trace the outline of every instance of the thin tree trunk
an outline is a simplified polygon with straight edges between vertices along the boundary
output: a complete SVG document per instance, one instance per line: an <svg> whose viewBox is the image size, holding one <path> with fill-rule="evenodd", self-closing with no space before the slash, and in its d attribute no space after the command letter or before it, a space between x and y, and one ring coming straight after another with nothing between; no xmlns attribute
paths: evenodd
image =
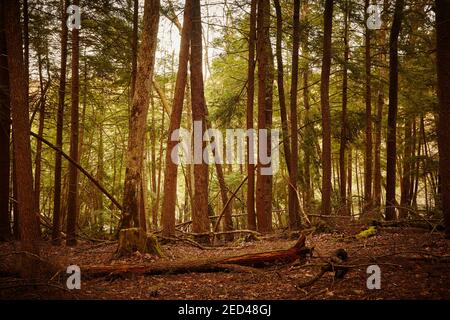
<svg viewBox="0 0 450 320"><path fill-rule="evenodd" d="M371 101L372 97L371 92L371 63L372 65L371 56L371 33L366 24L365 37L365 102L366 110L365 118L366 122L365 135L365 150L364 173L364 206L363 213L372 209L372 178L373 160L372 125L372 105ZM370 3L370 0L365 0L366 20L367 22L368 16L367 10Z"/></svg>
<svg viewBox="0 0 450 320"><path fill-rule="evenodd" d="M348 79L348 72L349 50L349 45L348 34L349 22L348 24L350 6L349 5L348 0L345 1L344 26L344 68L343 72L342 95L342 110L341 119L342 123L339 156L340 187L341 207L341 215L348 215L349 213L347 201L346 188L346 151L347 147L348 133L347 107Z"/></svg>
<svg viewBox="0 0 450 320"><path fill-rule="evenodd" d="M162 206L162 228L164 236L173 236L175 233L175 213L177 186L177 165L172 158L173 149L177 145L177 141L171 137L173 132L180 128L184 100L186 87L190 45L191 20L192 8L192 0L186 0L184 11L184 15L183 26L181 34L181 40L179 58L179 65L178 69L172 110L171 112L168 138L167 142L164 181L164 194Z"/></svg>
<svg viewBox="0 0 450 320"><path fill-rule="evenodd" d="M291 133L291 155L289 168L291 168L289 178L290 178L289 189L289 226L291 230L298 230L299 226L299 209L300 211L297 186L298 178L298 117L297 112L298 80L299 58L300 26L300 0L294 0L293 27L293 40L292 63L292 72L290 94L290 101L291 125L290 129Z"/></svg>
<svg viewBox="0 0 450 320"><path fill-rule="evenodd" d="M56 147L62 150L63 132L63 125L65 97L67 58L68 29L66 25L67 17L66 9L68 5L68 0L61 0L61 58L60 73L58 95L57 124L56 122ZM62 165L62 157L60 153L55 153L54 197L53 212L52 239L52 244L59 245L61 242L61 223L62 219L61 212L61 187Z"/></svg>
<svg viewBox="0 0 450 320"><path fill-rule="evenodd" d="M404 0L397 0L395 4L394 20L393 21L390 37L389 68L389 100L388 123L387 152L387 162L386 166L387 170L386 183L386 205L385 220L396 220L396 194L396 158L397 154L396 147L396 132L397 120L398 98L398 39L401 28L402 18L403 14Z"/></svg>
<svg viewBox="0 0 450 320"><path fill-rule="evenodd" d="M411 163L412 159L412 152L413 152L411 143L412 135L412 125L410 119L405 119L404 137L405 135L404 146L405 146L403 158L403 169L401 181L401 196L400 205L401 207L399 215L399 219L406 219L409 212L409 208L411 204L411 181L412 167Z"/></svg>
<svg viewBox="0 0 450 320"><path fill-rule="evenodd" d="M291 160L290 149L290 142L288 124L286 105L285 93L284 88L284 71L282 53L282 42L283 24L281 6L279 0L274 0L274 3L276 11L276 24L277 28L276 39L276 49L277 71L277 82L279 101L281 122L282 132L282 136L284 155L285 160L288 172L290 177L291 172L290 167ZM298 60L298 52L297 54L297 62ZM298 39L297 41L297 48L298 46ZM296 5L296 2L293 3ZM294 72L294 69L291 70ZM298 35L298 29L297 32ZM292 124L292 118L291 121Z"/></svg>
<svg viewBox="0 0 450 320"><path fill-rule="evenodd" d="M333 0L326 0L325 4L324 21L324 30L323 51L321 80L321 98L322 120L322 215L331 215L331 135L331 120L329 96L329 83L331 63L331 40L332 26L333 4Z"/></svg>
<svg viewBox="0 0 450 320"><path fill-rule="evenodd" d="M72 31L72 73L71 86L71 125L70 148L70 157L79 163L79 30L75 27ZM69 185L67 217L67 232L66 245L71 246L75 246L77 243L77 223L79 212L79 199L78 182L79 180L77 167L72 164L69 164ZM74 0L73 5L79 5L79 0Z"/></svg>

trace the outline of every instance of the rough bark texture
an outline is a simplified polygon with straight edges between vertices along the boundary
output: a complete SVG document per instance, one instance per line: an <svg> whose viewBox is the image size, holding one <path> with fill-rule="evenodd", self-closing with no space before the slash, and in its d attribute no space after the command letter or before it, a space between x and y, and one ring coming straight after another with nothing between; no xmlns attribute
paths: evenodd
<svg viewBox="0 0 450 320"><path fill-rule="evenodd" d="M267 149L267 156L271 156L270 131L272 123L272 106L273 82L274 78L273 71L273 58L270 40L270 7L268 1L258 0L257 27L257 44L256 44L258 63L258 130L267 129L269 132L266 143ZM260 162L259 151L261 147L261 139L258 139L258 163L256 189L256 213L258 221L258 226L257 230L262 233L268 233L272 231L272 176L268 175L262 175L261 170L269 165L265 165Z"/></svg>
<svg viewBox="0 0 450 320"><path fill-rule="evenodd" d="M248 46L249 54L248 52L247 89L247 96L246 125L247 129L253 129L254 97L254 87L255 57L256 26L256 17L257 1L252 1L251 5L250 20L250 29L248 39ZM247 137L247 173L248 177L247 194L247 228L250 230L256 230L255 198L255 167L253 163L251 165L249 156L250 150L249 140Z"/></svg>
<svg viewBox="0 0 450 320"><path fill-rule="evenodd" d="M331 63L331 40L332 26L333 4L333 0L326 0L325 4L324 21L324 30L323 51L321 80L321 98L322 120L322 215L331 215L331 175L332 171L331 154L331 119L329 97L329 82Z"/></svg>
<svg viewBox="0 0 450 320"><path fill-rule="evenodd" d="M145 136L149 103L149 97L151 84L153 75L159 20L159 16L160 0L145 0L144 11L142 37L142 42L139 49L136 79L130 116L126 170L124 188L121 228L136 227L140 226L139 210L141 198L141 174L143 165Z"/></svg>
<svg viewBox="0 0 450 320"><path fill-rule="evenodd" d="M292 72L290 94L290 123L291 141L290 168L288 200L289 208L289 226L291 230L298 230L299 226L299 201L297 185L298 179L298 168L299 164L298 151L298 117L297 113L298 81L299 57L300 31L300 0L294 0L293 27L293 38L292 61Z"/></svg>
<svg viewBox="0 0 450 320"><path fill-rule="evenodd" d="M438 86L439 108L438 137L440 161L440 166L442 206L445 222L447 237L450 237L450 142L450 129L449 125L450 121L450 2L446 0L436 0L436 17L437 39L437 64Z"/></svg>
<svg viewBox="0 0 450 320"><path fill-rule="evenodd" d="M71 72L72 76L71 83L71 123L70 146L70 157L78 162L79 154L79 30L75 28L72 31L72 57ZM73 246L77 244L77 238L76 233L79 210L78 179L78 170L71 162L69 165L69 187L67 205L67 230L66 245ZM79 0L74 0L73 5L79 5Z"/></svg>
<svg viewBox="0 0 450 320"><path fill-rule="evenodd" d="M66 25L67 16L66 9L68 5L68 0L62 0L61 13L61 60L59 84L58 95L58 105L56 131L56 141L55 146L62 150L63 128L64 108L66 77L68 29ZM55 156L54 194L52 237L52 242L57 245L61 243L61 187L62 165L62 158L61 154L57 152Z"/></svg>
<svg viewBox="0 0 450 320"><path fill-rule="evenodd" d="M8 67L6 41L4 29L4 19L3 14L0 14L0 241L10 240L12 235L10 226L9 205L10 183L10 124L11 118L10 113L9 84ZM4 12L3 3L0 2L0 6L1 12Z"/></svg>
<svg viewBox="0 0 450 320"><path fill-rule="evenodd" d="M388 122L387 145L387 162L386 166L387 170L386 183L386 205L385 220L392 220L396 219L396 158L397 154L396 147L396 131L397 121L398 99L398 39L401 27L404 3L404 0L396 0L395 7L394 18L391 30L389 46L390 50L389 54L390 58L389 65L389 99Z"/></svg>
<svg viewBox="0 0 450 320"><path fill-rule="evenodd" d="M26 71L24 65L22 46L22 31L19 23L20 19L20 10L19 2L11 1L2 1L4 19L8 57L10 96L10 100L14 145L14 156L17 164L21 167L16 169L17 189L17 198L19 215L19 230L21 245L21 251L26 251L35 254L40 254L36 243L38 239L37 232L38 227L36 222L33 197L33 184L31 150L29 135L29 116L28 97L26 81ZM24 277L32 277L35 270L33 268L33 259L26 255L23 255L21 267L21 275Z"/></svg>
<svg viewBox="0 0 450 320"><path fill-rule="evenodd" d="M191 62L190 66L191 78L191 87L192 117L193 123L197 122L201 122L201 132L202 138L207 127L206 120L206 105L204 93L204 88L202 66L202 38L201 15L200 0L193 0L192 5L191 49ZM192 218L193 222L192 227L194 233L204 233L209 231L208 196L208 165L203 159L203 151L206 146L206 142L202 141L201 146L194 146L194 200L195 206L193 210ZM205 236L198 241L208 241Z"/></svg>
<svg viewBox="0 0 450 320"><path fill-rule="evenodd" d="M187 0L185 4L183 26L181 33L181 40L179 58L179 65L178 69L172 110L170 118L169 131L169 135L167 143L166 160L166 165L164 177L164 195L162 207L162 231L164 236L173 236L175 233L175 213L177 186L177 166L172 160L171 154L173 149L176 145L178 141L172 141L171 136L172 132L180 128L181 119L186 87L189 56L191 20L192 4L192 0Z"/></svg>

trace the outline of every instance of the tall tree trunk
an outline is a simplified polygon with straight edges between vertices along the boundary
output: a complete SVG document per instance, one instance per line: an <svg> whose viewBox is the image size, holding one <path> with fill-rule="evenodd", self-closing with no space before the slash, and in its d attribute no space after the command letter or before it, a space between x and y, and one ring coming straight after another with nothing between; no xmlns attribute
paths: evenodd
<svg viewBox="0 0 450 320"><path fill-rule="evenodd" d="M9 206L10 184L10 123L11 119L10 110L9 87L8 65L5 33L4 31L5 27L3 14L0 14L0 241L10 240L12 235L10 225ZM3 3L0 3L0 11L4 12Z"/></svg>
<svg viewBox="0 0 450 320"><path fill-rule="evenodd" d="M41 170L42 148L42 141L38 140L36 144L35 167L34 190L34 198L35 202L34 207L36 211L36 215L38 227L38 232L40 237L40 200L41 178ZM38 135L42 137L44 129L45 119L46 89L44 88L42 70L42 59L40 53L38 53L38 68L40 87L39 113L39 118ZM50 81L50 79L47 80Z"/></svg>
<svg viewBox="0 0 450 320"><path fill-rule="evenodd" d="M352 193L353 183L352 185L353 179L352 156L352 152L351 148L348 148L348 169L347 180L348 178L347 185L347 201L349 213L350 216L353 216L353 202Z"/></svg>
<svg viewBox="0 0 450 320"><path fill-rule="evenodd" d="M272 113L273 73L273 58L270 40L270 7L268 1L258 0L257 23L257 41L256 45L258 61L258 128L260 132L265 129L270 131L272 123ZM261 144L265 143L267 147L267 156L271 157L271 142L270 133L268 133L266 141L262 142L262 139L258 139L258 163L256 189L256 213L258 221L258 231L264 233L268 233L272 231L272 176L262 174L262 170L267 170L269 165L262 164L260 154Z"/></svg>
<svg viewBox="0 0 450 320"><path fill-rule="evenodd" d="M162 228L164 236L173 236L175 233L175 212L177 188L177 164L173 162L172 157L173 148L177 145L177 141L172 140L171 134L180 127L184 100L187 80L187 73L189 57L191 24L192 4L192 0L186 0L185 4L184 13L183 26L181 34L181 40L179 58L179 65L178 69L172 110L170 118L169 131L167 142L164 181L164 194L162 206Z"/></svg>
<svg viewBox="0 0 450 320"><path fill-rule="evenodd" d="M438 136L440 163L439 167L440 171L442 206L446 229L446 235L450 239L450 143L450 129L449 125L450 121L450 2L446 0L436 0L436 18L437 40L437 64L438 86L439 107Z"/></svg>
<svg viewBox="0 0 450 320"><path fill-rule="evenodd" d="M125 178L122 217L120 228L135 227L140 227L139 209L141 200L143 159L144 155L145 135L149 102L149 89L151 85L153 75L159 20L159 16L160 0L146 0L144 7L144 22L142 34L142 43L139 49L136 79L130 116L126 171Z"/></svg>
<svg viewBox="0 0 450 320"><path fill-rule="evenodd" d="M191 45L191 59L190 63L191 83L192 118L195 130L200 130L196 125L201 124L201 134L202 138L207 128L206 117L207 113L204 92L204 88L202 66L202 38L201 15L200 0L192 0L192 7ZM198 146L194 141L194 174L195 178L194 183L194 200L195 206L193 209L192 222L192 229L194 233L205 233L209 231L208 198L208 182L209 174L208 165L203 159L203 151L206 146L206 142L202 141ZM198 241L208 241L207 237L200 236Z"/></svg>
<svg viewBox="0 0 450 320"><path fill-rule="evenodd" d="M372 169L373 163L372 126L372 105L371 100L372 98L371 91L371 34L370 29L366 25L365 36L365 102L366 110L365 119L366 123L365 134L365 150L364 173L364 211L370 210L372 206ZM367 12L370 2L369 0L365 0L366 20L369 18Z"/></svg>
<svg viewBox="0 0 450 320"><path fill-rule="evenodd" d="M72 77L71 82L71 124L70 147L70 157L79 163L79 30L75 27L72 31L72 54L71 73ZM75 246L77 243L77 238L76 234L77 230L77 222L79 213L78 170L71 162L69 165L69 184L67 216L67 232L66 245L71 246ZM79 0L74 0L73 5L79 5Z"/></svg>
<svg viewBox="0 0 450 320"><path fill-rule="evenodd" d="M297 112L298 80L299 58L300 28L300 0L294 0L293 27L293 40L292 63L292 73L290 93L291 133L291 155L289 168L291 168L290 172L289 195L289 226L291 230L298 230L299 226L299 198L297 193L298 171L299 160L298 155L298 117Z"/></svg>
<svg viewBox="0 0 450 320"><path fill-rule="evenodd" d="M403 157L403 169L401 181L401 194L400 207L401 205L399 216L400 219L406 219L408 215L411 202L411 191L412 169L412 159L413 155L412 144L412 124L410 119L405 119L404 138L404 145L405 147Z"/></svg>
<svg viewBox="0 0 450 320"><path fill-rule="evenodd" d="M385 66L387 58L385 46L386 44L386 33L383 22L383 26L379 34L379 45L381 48L380 58L379 77L377 104L377 112L375 126L375 144L374 146L375 150L374 161L373 200L374 207L379 211L381 204L382 185L381 162L382 127L383 114L383 110L385 103L385 87L384 83L386 80L386 71ZM387 10L387 1L384 1L384 6Z"/></svg>
<svg viewBox="0 0 450 320"><path fill-rule="evenodd" d="M56 140L55 145L62 150L63 132L64 110L66 86L67 53L68 29L66 25L67 17L66 9L68 5L68 0L61 0L61 58L60 73L58 95L57 124L56 122ZM55 155L54 196L53 214L52 237L53 244L58 245L61 243L61 223L62 219L61 212L61 187L62 165L62 157L60 153L56 151Z"/></svg>
<svg viewBox="0 0 450 320"><path fill-rule="evenodd" d="M285 94L284 87L284 71L282 53L282 41L283 27L282 12L281 5L279 0L274 0L274 3L276 11L276 24L277 28L276 39L276 49L277 71L277 84L279 100L280 112L282 131L283 147L284 155L289 176L291 175L290 164L291 159L290 152L290 142L288 124L287 115ZM290 220L291 222L291 216L289 216ZM297 45L298 48L298 42ZM298 56L297 59L298 62ZM292 118L291 121L292 124Z"/></svg>
<svg viewBox="0 0 450 320"><path fill-rule="evenodd" d="M305 130L305 138L303 142L304 162L304 178L305 190L304 205L307 213L311 213L312 207L313 191L311 183L311 157L313 154L312 140L314 139L313 132L311 128L310 119L309 85L309 56L308 43L309 33L307 29L303 31L304 36L302 43L302 55L305 60L302 72L303 82L303 102L305 110L304 120ZM302 18L305 22L309 14L308 0L304 0L302 3Z"/></svg>
<svg viewBox="0 0 450 320"><path fill-rule="evenodd" d="M130 102L132 103L133 96L136 83L137 68L138 50L138 44L139 12L139 0L133 0L133 18L132 41L132 62L131 79Z"/></svg>
<svg viewBox="0 0 450 320"><path fill-rule="evenodd" d="M324 19L324 30L323 51L321 80L321 98L322 120L322 215L331 215L331 120L329 96L329 83L331 64L331 40L332 26L333 4L333 0L326 0L325 4Z"/></svg>
<svg viewBox="0 0 450 320"><path fill-rule="evenodd" d="M23 46L20 22L20 7L19 2L13 1L2 1L2 14L4 15L6 40L7 45L9 74L10 96L10 102L12 118L12 124L14 144L14 155L16 163L21 165L16 171L17 185L17 196L19 215L19 230L21 245L21 250L35 254L39 254L39 250L37 244L38 236L37 232L38 228L35 216L33 194L33 184L31 150L29 135L29 114L28 97L26 81L26 71L24 65L22 46ZM36 271L33 261L28 255L23 255L21 263L21 273L22 277L32 277Z"/></svg>
<svg viewBox="0 0 450 320"><path fill-rule="evenodd" d="M389 63L389 99L388 122L387 145L387 162L386 166L387 170L386 183L386 205L385 220L396 220L396 158L397 154L396 149L396 131L397 121L398 99L398 39L401 28L402 18L403 14L404 0L396 0L395 7L394 18L390 35L390 42L389 46L390 50L389 54L390 58Z"/></svg>
<svg viewBox="0 0 450 320"><path fill-rule="evenodd" d="M247 99L246 122L247 131L253 129L254 97L254 87L255 57L256 26L256 19L257 1L251 1L250 24L250 29L248 37L248 46L249 54L248 52L247 89ZM250 230L256 230L255 198L255 167L253 163L255 161L250 161L250 154L253 154L253 146L250 145L250 139L247 137L247 173L248 177L247 188L247 228Z"/></svg>
<svg viewBox="0 0 450 320"><path fill-rule="evenodd" d="M340 188L341 205L340 213L343 215L348 215L349 213L347 200L346 187L347 178L346 173L346 152L348 140L348 121L347 117L348 87L348 73L349 51L349 43L348 34L349 22L348 24L350 6L349 5L348 0L346 0L344 10L344 68L343 72L342 95L342 111L341 118L342 124L341 131L339 155Z"/></svg>

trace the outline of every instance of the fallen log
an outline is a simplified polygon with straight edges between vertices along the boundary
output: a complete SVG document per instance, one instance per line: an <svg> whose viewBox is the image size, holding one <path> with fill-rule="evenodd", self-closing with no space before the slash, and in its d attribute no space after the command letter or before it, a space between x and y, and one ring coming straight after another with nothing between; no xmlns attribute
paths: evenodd
<svg viewBox="0 0 450 320"><path fill-rule="evenodd" d="M272 265L285 264L293 262L301 257L304 250L306 237L302 234L294 246L288 249L278 250L228 257L173 261L159 261L149 264L131 264L109 265L96 265L86 266L81 268L83 276L92 277L127 274L143 274L147 275L170 274L174 274L196 272L216 272L221 271L252 270L247 268L260 268ZM235 266L244 266L240 268Z"/></svg>

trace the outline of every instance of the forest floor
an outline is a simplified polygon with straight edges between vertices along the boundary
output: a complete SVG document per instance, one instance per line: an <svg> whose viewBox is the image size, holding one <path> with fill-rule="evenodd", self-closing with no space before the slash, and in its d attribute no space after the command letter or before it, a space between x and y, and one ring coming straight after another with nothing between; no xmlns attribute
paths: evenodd
<svg viewBox="0 0 450 320"><path fill-rule="evenodd" d="M113 260L112 257L117 247L116 243L107 242L94 244L82 241L77 247L53 246L48 243L42 243L42 258L63 265L75 264L81 266L82 289L70 291L64 288L65 280L30 284L13 277L0 273L0 299L205 299L297 299L450 299L450 240L446 240L441 233L409 228L378 228L376 236L358 240L353 236L362 230L363 226L348 226L339 232L308 235L306 245L314 248L314 255L302 264L296 263L288 265L267 267L257 272L221 272L149 275L132 274L118 277L103 277L88 279L83 278L83 266L99 264L151 264L156 260L169 262L178 260L239 255L247 253L289 248L296 242L279 234L253 241L203 250L182 242L162 245L166 257L162 258L136 253L128 258ZM346 264L352 267L343 279L336 279L330 271L313 284L302 289L297 286L319 273L324 257L332 256L338 248L343 248L348 252L349 258ZM367 266L377 264L381 270L381 290L367 290ZM15 252L15 243L0 244L0 266L6 263L8 253Z"/></svg>

